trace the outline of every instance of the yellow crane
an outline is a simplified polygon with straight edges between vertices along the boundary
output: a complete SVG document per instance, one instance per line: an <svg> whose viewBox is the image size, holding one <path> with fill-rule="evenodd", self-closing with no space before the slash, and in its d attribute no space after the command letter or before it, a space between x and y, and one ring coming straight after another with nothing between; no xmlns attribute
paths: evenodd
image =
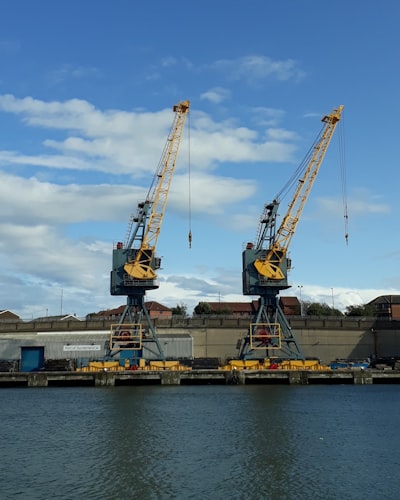
<svg viewBox="0 0 400 500"><path fill-rule="evenodd" d="M159 163L145 201L138 204L137 213L130 218L125 242L118 242L113 250L113 263L110 282L110 295L127 295L127 304L118 324L111 327L110 353L126 354L129 350L134 351L136 361L142 357L143 342L147 342L147 349L159 358L164 359L163 351L158 339L152 322L144 303L146 291L158 288L157 277L157 272L161 264L161 259L156 256L156 247L162 224L171 183L174 172L185 123L190 107L190 102L186 100L180 102L173 107L174 117ZM148 331L143 336L142 325L143 315L148 326ZM130 355L130 362L135 361Z"/></svg>
<svg viewBox="0 0 400 500"><path fill-rule="evenodd" d="M175 113L175 117L163 152L151 186L145 201L139 208L140 216L131 220L137 223L136 229L132 233L127 243L127 248L131 247L138 233L138 229L144 225L143 218L148 218L148 220L143 233L140 237L140 246L133 259L128 261L124 266L125 272L134 279L143 280L154 280L157 275L153 264L157 242L159 237L172 178L174 172L184 126L186 118L190 105L189 101L183 101L173 107Z"/></svg>
<svg viewBox="0 0 400 500"><path fill-rule="evenodd" d="M339 122L344 107L342 104L330 114L323 117L322 122L326 123L320 139L315 145L312 151L311 157L302 178L298 180L298 184L287 212L266 255L263 257L255 260L254 265L260 275L272 280L281 280L286 278L284 272L281 268L281 264L286 258L288 249L292 238L294 234L302 212L327 150L338 122Z"/></svg>
<svg viewBox="0 0 400 500"><path fill-rule="evenodd" d="M287 320L279 304L279 292L290 287L288 283L287 274L291 266L291 261L288 257L289 246L301 216L302 212L320 168L337 125L340 120L344 106L340 106L322 118L323 128L306 157L286 186L292 186L297 180L297 186L287 211L278 230L276 229L280 194L275 197L272 202L265 205L263 213L260 219L255 243L248 242L242 254L243 268L242 278L243 284L243 295L259 295L259 304L254 318L245 337L239 341L239 357L244 360L260 354L260 350L277 357L291 359L302 359L303 355Z"/></svg>

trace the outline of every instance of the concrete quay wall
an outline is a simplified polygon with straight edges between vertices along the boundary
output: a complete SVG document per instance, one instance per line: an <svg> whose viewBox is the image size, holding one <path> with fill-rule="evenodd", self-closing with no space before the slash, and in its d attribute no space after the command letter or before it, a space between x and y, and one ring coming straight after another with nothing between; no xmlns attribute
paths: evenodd
<svg viewBox="0 0 400 500"><path fill-rule="evenodd" d="M349 359L363 359L374 355L378 357L400 356L400 330L393 331L383 330L374 334L368 330L339 330L330 328L324 329L314 329L305 328L294 331L296 337L305 357L317 357L325 364L338 358ZM193 336L194 357L217 357L221 359L233 358L237 357L237 340L246 333L239 329L213 328L193 328L188 331ZM179 333L178 329L169 329L168 333ZM160 328L159 333L167 333L167 331Z"/></svg>
<svg viewBox="0 0 400 500"><path fill-rule="evenodd" d="M226 385L276 384L291 385L336 384L346 384L363 385L400 383L400 370L387 372L367 369L369 370L345 370L323 371L301 370L224 370L170 371L150 371L88 372L62 372L0 373L0 389L6 387L45 387L84 386L103 387L147 385L197 385L201 384Z"/></svg>
<svg viewBox="0 0 400 500"><path fill-rule="evenodd" d="M305 357L317 357L324 363L328 363L338 358L349 359L363 359L371 356L382 357L400 356L400 321L378 320L374 318L308 318L292 317L289 322ZM179 325L167 324L165 320L157 322L157 330L161 333L177 333L181 332L190 333L194 340L194 357L217 357L222 360L237 357L237 340L246 335L251 319L235 318L224 318L198 318L186 320Z"/></svg>
<svg viewBox="0 0 400 500"><path fill-rule="evenodd" d="M378 320L374 318L309 318L291 317L290 324L305 357L318 357L324 364L339 358L363 359L372 355L380 357L400 356L400 321ZM171 319L153 320L158 333L167 335L178 334L189 334L193 339L193 355L197 358L215 357L225 362L227 358L237 358L237 341L246 334L251 318L215 317L186 318L175 317ZM111 322L99 320L86 321L70 320L68 321L6 322L0 322L0 339L4 342L23 342L27 346L31 341L35 346L40 338L50 339L53 333L57 333L57 339L63 338L67 343L83 334L88 342L93 333L93 340L99 341L99 332L104 332L104 339L108 338Z"/></svg>

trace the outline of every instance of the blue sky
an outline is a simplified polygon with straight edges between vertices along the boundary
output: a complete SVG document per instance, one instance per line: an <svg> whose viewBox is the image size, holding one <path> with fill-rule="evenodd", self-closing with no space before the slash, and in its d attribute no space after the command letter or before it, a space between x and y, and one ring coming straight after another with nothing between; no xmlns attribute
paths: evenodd
<svg viewBox="0 0 400 500"><path fill-rule="evenodd" d="M0 212L0 309L11 309L25 318L64 313L81 315L123 304L125 298L109 296L112 243L124 239L130 215L146 194L161 155L173 117L172 106L183 99L192 101L157 249L164 265L159 274L160 288L146 296L170 307L185 303L190 314L199 301L249 301L241 292L241 253L245 242L254 240L261 210L280 190L303 159L321 128L321 118L339 105L345 105L342 121L343 150L336 131L289 248L294 267L289 276L292 288L286 292L306 300L324 302L344 310L346 306L365 303L382 294L400 294L398 210L398 61L400 4L396 0L347 2L236 0L169 1L87 0L83 1L21 0L2 3L0 21ZM345 244L341 172L345 166L350 243ZM191 250L186 239L190 227L194 236ZM282 217L290 198L281 202Z"/></svg>

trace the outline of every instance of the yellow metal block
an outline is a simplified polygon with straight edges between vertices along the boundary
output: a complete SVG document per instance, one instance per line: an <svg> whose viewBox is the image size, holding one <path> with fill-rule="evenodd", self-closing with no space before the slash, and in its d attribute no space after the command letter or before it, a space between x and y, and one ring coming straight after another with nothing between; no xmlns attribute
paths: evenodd
<svg viewBox="0 0 400 500"><path fill-rule="evenodd" d="M86 366L81 368L77 368L77 371L87 372L106 371L119 371L124 368L120 366L118 361L92 361Z"/></svg>
<svg viewBox="0 0 400 500"><path fill-rule="evenodd" d="M149 361L149 369L154 370L158 370L166 368L163 361Z"/></svg>
<svg viewBox="0 0 400 500"><path fill-rule="evenodd" d="M180 366L179 361L149 361L148 368L146 369L153 370L186 370L187 368L188 367L182 366Z"/></svg>
<svg viewBox="0 0 400 500"><path fill-rule="evenodd" d="M258 360L230 360L228 365L229 369L237 369L241 370L246 369L252 369L257 370L255 369L260 369L262 366Z"/></svg>
<svg viewBox="0 0 400 500"><path fill-rule="evenodd" d="M280 367L281 369L292 370L324 370L329 369L327 366L321 365L318 360L287 360L281 362Z"/></svg>

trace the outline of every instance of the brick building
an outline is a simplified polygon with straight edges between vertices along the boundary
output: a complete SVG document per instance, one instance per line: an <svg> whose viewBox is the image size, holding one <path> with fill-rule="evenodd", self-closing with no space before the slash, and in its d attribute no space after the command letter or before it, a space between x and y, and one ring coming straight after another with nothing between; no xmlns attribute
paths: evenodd
<svg viewBox="0 0 400 500"><path fill-rule="evenodd" d="M211 308L211 314L219 314L230 315L236 317L253 317L258 309L258 300L254 300L250 302L206 302ZM297 297L286 296L288 297L280 297L280 306L286 316L301 315L301 310L300 303Z"/></svg>
<svg viewBox="0 0 400 500"><path fill-rule="evenodd" d="M157 302L153 301L148 301L150 302L145 302L145 306L148 312L151 319L160 318L167 318L167 319L172 317L172 310L169 308ZM121 317L126 306L124 305L119 306L119 307L112 309L105 310L89 316L94 316L103 319L118 322Z"/></svg>
<svg viewBox="0 0 400 500"><path fill-rule="evenodd" d="M393 319L400 320L400 295L383 295L385 296L380 296L369 302L368 304L374 306L375 314L376 317L379 318Z"/></svg>
<svg viewBox="0 0 400 500"><path fill-rule="evenodd" d="M14 321L14 320L16 321L20 320L20 317L16 314L9 310L0 310L0 322L1 320Z"/></svg>

